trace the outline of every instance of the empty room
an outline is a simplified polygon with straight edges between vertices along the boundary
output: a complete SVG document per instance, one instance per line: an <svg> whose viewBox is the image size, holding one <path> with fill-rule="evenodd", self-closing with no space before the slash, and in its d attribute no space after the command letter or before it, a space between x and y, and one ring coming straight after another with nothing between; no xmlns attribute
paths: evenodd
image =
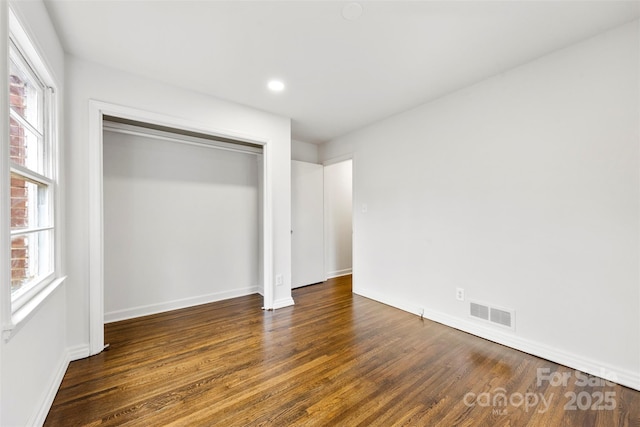
<svg viewBox="0 0 640 427"><path fill-rule="evenodd" d="M640 426L640 1L450 1L0 0L0 148L0 323L0 426L584 426Z"/></svg>

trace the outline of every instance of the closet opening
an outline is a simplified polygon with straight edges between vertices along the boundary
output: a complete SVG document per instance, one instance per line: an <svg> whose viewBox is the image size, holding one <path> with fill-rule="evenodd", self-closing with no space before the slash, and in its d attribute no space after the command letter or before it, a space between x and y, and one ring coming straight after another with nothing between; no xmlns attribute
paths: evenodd
<svg viewBox="0 0 640 427"><path fill-rule="evenodd" d="M267 168L270 150L269 141L224 131L182 119L91 100L89 125L90 211L89 292L90 356L104 350L104 323L112 322L256 293L263 295L264 309L273 308L272 268L271 181Z"/></svg>
<svg viewBox="0 0 640 427"><path fill-rule="evenodd" d="M259 232L261 227L259 217L261 147L203 135L105 117L103 125L104 283L104 311L105 323L133 318L260 292Z"/></svg>

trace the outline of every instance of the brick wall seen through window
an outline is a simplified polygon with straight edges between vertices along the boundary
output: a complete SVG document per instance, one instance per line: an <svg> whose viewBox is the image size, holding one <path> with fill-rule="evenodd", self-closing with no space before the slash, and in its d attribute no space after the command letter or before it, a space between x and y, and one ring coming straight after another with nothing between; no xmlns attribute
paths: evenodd
<svg viewBox="0 0 640 427"><path fill-rule="evenodd" d="M28 197L27 180L11 175L11 228L23 228L28 226ZM11 252L11 282L12 290L29 279L29 254L26 236L12 239ZM27 148L24 128L17 123L14 119L10 119L10 159L14 164L25 166ZM18 76L10 75L10 99L11 107L23 115L26 107L25 84Z"/></svg>

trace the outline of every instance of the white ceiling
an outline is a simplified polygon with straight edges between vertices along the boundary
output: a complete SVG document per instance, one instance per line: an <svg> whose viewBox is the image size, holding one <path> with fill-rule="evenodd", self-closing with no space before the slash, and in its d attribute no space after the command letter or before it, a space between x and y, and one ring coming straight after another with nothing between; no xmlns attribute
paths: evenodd
<svg viewBox="0 0 640 427"><path fill-rule="evenodd" d="M166 0L156 1L44 0L66 51L76 56L129 72L292 118L292 139L320 143L474 83L611 28L638 18L639 2L591 1L471 1L360 1L364 12L358 20L346 20L342 14L346 1L204 1ZM285 92L275 94L268 91L266 84L272 77L286 82Z"/></svg>

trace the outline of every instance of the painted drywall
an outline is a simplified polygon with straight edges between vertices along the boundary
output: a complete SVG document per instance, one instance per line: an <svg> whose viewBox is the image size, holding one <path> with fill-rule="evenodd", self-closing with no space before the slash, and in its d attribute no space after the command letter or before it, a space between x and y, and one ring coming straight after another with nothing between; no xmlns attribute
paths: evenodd
<svg viewBox="0 0 640 427"><path fill-rule="evenodd" d="M66 308L65 283L51 293L13 335L9 341L0 340L0 426L10 426L39 425L43 423L69 361L66 342ZM4 23L10 6L38 51L54 80L57 91L58 111L63 118L62 108L64 88L64 54L42 1L12 2L0 2L0 15ZM6 25L1 25L0 43L4 46L0 51L4 59L0 68L0 79L4 82L8 81L7 69L5 63L7 40ZM64 210L58 212L57 225L64 225ZM64 272L64 246L60 249L62 260L60 271ZM58 188L58 198L64 199L64 188ZM60 138L60 149L64 149L64 140ZM7 306L4 300L0 306L4 310ZM3 291L0 298L8 298Z"/></svg>
<svg viewBox="0 0 640 427"><path fill-rule="evenodd" d="M70 356L67 350L65 340L65 309L66 301L63 287L58 287L39 308L37 312L2 348L2 397L0 418L2 426L24 426L41 425L44 421L68 366Z"/></svg>
<svg viewBox="0 0 640 427"><path fill-rule="evenodd" d="M106 321L114 321L254 293L258 291L258 167L256 155L177 143L155 138L105 131L103 140L104 210L104 308Z"/></svg>
<svg viewBox="0 0 640 427"><path fill-rule="evenodd" d="M639 170L639 33L637 21L592 38L328 143L321 151L321 159L353 152L355 205L354 291L419 314L423 308L427 317L594 374L613 373L620 383L640 389ZM467 317L469 299L516 310L515 331L479 324ZM456 287L465 288L466 302L455 299Z"/></svg>
<svg viewBox="0 0 640 427"><path fill-rule="evenodd" d="M272 222L273 236L273 274L283 274L284 284L274 289L274 302L285 305L291 302L290 189L290 163L291 159L290 120L285 118L224 101L202 94L185 90L108 68L67 55L66 61L67 89L67 214L69 226L67 236L68 258L68 272L67 293L69 310L67 314L69 345L75 348L89 345L89 309L87 305L89 289L89 183L89 148L87 142L89 134L89 100L96 100L160 114L203 124L203 129L211 127L268 141L271 148L266 160L273 214Z"/></svg>
<svg viewBox="0 0 640 427"><path fill-rule="evenodd" d="M318 163L318 145L302 141L292 140L291 143L291 159L296 161L300 161L312 163Z"/></svg>
<svg viewBox="0 0 640 427"><path fill-rule="evenodd" d="M325 260L325 270L327 278L335 277L352 273L352 159L324 166L324 184Z"/></svg>

